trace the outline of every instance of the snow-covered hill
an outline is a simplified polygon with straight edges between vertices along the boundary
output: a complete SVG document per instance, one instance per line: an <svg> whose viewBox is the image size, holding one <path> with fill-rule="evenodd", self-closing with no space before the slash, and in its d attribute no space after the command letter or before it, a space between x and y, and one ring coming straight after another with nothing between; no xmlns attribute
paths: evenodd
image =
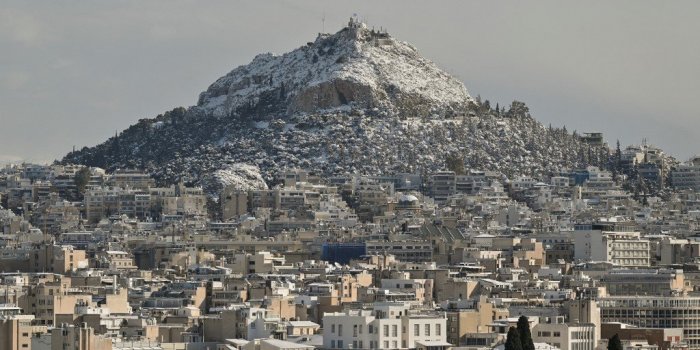
<svg viewBox="0 0 700 350"><path fill-rule="evenodd" d="M387 34L368 29L365 24L351 21L347 27L332 35L319 35L315 41L283 55L263 54L256 56L250 64L238 67L212 84L199 98L198 106L207 114L219 117L241 117L264 119L322 111L378 108L387 112L423 116L436 113L442 114L464 108L472 100L463 84L439 69L434 63L422 57L411 44L396 40Z"/></svg>
<svg viewBox="0 0 700 350"><path fill-rule="evenodd" d="M180 179L201 183L213 188L212 183L236 182L244 186L261 186L255 167L267 182L274 173L285 168L299 167L325 174L419 172L445 169L447 158L464 160L465 165L486 170L496 170L508 175L524 174L535 175L553 174L562 169L589 164L604 164L607 160L607 149L591 148L564 130L546 128L531 117L524 103L514 102L507 111L473 100L463 85L417 53L416 49L385 34L367 29L363 24L353 22L334 35L321 35L314 42L281 56L259 55L249 64L235 69L214 83L200 95L198 105L187 108L180 107L151 119L143 119L118 135L97 146L70 153L61 162L79 163L111 169L129 167L144 168L165 182Z"/></svg>

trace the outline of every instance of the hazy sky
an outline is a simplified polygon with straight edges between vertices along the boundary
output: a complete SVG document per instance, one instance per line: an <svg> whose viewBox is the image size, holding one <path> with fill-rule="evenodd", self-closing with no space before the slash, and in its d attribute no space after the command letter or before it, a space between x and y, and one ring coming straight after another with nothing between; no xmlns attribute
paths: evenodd
<svg viewBox="0 0 700 350"><path fill-rule="evenodd" d="M198 96L212 81L263 52L283 53L313 40L322 27L324 12L326 32L337 32L354 12L371 26L387 28L394 37L413 43L421 53L464 82L471 94L507 105L514 99L527 102L533 115L545 124L564 125L571 131L602 131L612 146L617 138L625 145L646 139L683 159L700 152L700 119L696 104L700 90L700 2L696 1L422 1L140 1L3 1L0 5L0 160L53 161L75 147L95 145L142 118L152 117L173 107L195 105Z"/></svg>

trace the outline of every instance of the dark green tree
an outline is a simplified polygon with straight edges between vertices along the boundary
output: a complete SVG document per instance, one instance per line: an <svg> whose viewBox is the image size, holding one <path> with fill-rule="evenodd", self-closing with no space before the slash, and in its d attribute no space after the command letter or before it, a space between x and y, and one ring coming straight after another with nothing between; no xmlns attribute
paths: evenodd
<svg viewBox="0 0 700 350"><path fill-rule="evenodd" d="M510 327L509 331L508 331L506 340L505 345L505 350L523 350L523 349L518 330L514 327Z"/></svg>
<svg viewBox="0 0 700 350"><path fill-rule="evenodd" d="M609 337L608 343L607 350L623 350L623 347L620 339L617 333L615 335L610 338Z"/></svg>
<svg viewBox="0 0 700 350"><path fill-rule="evenodd" d="M76 187L78 199L83 199L85 191L90 178L91 173L89 167L84 167L77 171L74 177L74 182Z"/></svg>
<svg viewBox="0 0 700 350"><path fill-rule="evenodd" d="M465 173L464 162L463 158L457 153L453 153L447 155L445 160L447 169L454 172L458 175L461 175Z"/></svg>
<svg viewBox="0 0 700 350"><path fill-rule="evenodd" d="M527 316L520 316L517 323L517 329L521 342L523 350L535 350L534 344L531 333L529 322Z"/></svg>
<svg viewBox="0 0 700 350"><path fill-rule="evenodd" d="M117 159L119 157L120 149L121 151L119 136L117 131L115 131L115 135L113 139L112 138L111 149L111 155L113 159Z"/></svg>
<svg viewBox="0 0 700 350"><path fill-rule="evenodd" d="M617 140L615 152L615 162L614 166L618 173L620 173L622 169L622 154L619 140Z"/></svg>

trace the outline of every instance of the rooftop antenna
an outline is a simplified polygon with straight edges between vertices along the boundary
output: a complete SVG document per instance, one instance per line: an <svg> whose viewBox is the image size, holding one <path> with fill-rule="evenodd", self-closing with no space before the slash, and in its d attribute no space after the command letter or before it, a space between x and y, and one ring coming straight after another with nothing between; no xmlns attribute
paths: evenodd
<svg viewBox="0 0 700 350"><path fill-rule="evenodd" d="M322 17L321 22L322 20L322 33L325 33L325 12L324 10Z"/></svg>

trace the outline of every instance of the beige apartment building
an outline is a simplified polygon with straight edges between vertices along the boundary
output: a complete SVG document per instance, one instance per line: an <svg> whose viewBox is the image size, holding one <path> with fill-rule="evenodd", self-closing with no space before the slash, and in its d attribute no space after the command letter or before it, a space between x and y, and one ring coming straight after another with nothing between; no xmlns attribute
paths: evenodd
<svg viewBox="0 0 700 350"><path fill-rule="evenodd" d="M29 256L29 271L36 272L47 272L63 274L73 271L79 268L84 268L88 267L88 262L85 251L76 249L72 246L68 245L54 245L44 244L33 251Z"/></svg>
<svg viewBox="0 0 700 350"><path fill-rule="evenodd" d="M221 199L222 221L229 221L242 215L248 213L248 194L246 191L238 190L230 186L224 189L221 195Z"/></svg>
<svg viewBox="0 0 700 350"><path fill-rule="evenodd" d="M87 327L77 327L73 325L63 325L62 327L54 329L51 333L51 350L64 350L68 349L79 350L112 350L112 343L111 339L95 334L94 329Z"/></svg>
<svg viewBox="0 0 700 350"><path fill-rule="evenodd" d="M483 296L475 301L468 300L452 302L448 302L445 307L447 318L447 341L452 344L456 345L467 345L467 339L471 334L478 333L490 333L493 322L497 320L507 319L509 315L508 309L504 308L498 308L485 297Z"/></svg>
<svg viewBox="0 0 700 350"><path fill-rule="evenodd" d="M21 309L13 305L0 305L0 349L5 350L19 350L31 348L31 339L33 335L47 332L46 326L36 326L32 324L34 317L33 315L21 315Z"/></svg>
<svg viewBox="0 0 700 350"><path fill-rule="evenodd" d="M48 275L46 279L39 281L35 284L30 284L25 295L19 296L19 305L23 310L25 314L31 314L35 316L34 324L49 326L57 325L57 315L74 315L76 305L93 305L92 299L92 295L73 288L71 288L71 282L69 278L59 275Z"/></svg>

